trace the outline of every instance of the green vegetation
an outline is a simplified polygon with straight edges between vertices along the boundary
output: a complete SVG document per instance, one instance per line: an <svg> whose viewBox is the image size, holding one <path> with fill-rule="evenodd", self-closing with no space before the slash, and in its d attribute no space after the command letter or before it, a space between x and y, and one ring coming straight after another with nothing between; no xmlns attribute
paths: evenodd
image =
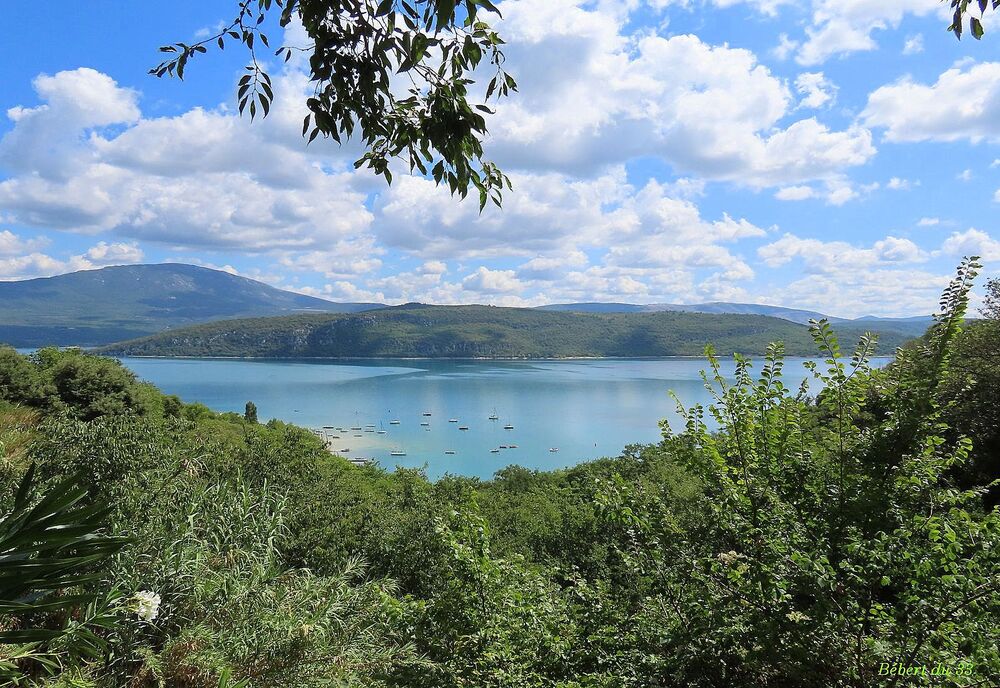
<svg viewBox="0 0 1000 688"><path fill-rule="evenodd" d="M271 82L257 51L269 50L267 15L278 14L281 28L295 22L302 26L309 40L306 45L280 46L273 54L288 61L294 53L307 52L312 95L305 102L309 112L301 128L310 143L321 135L340 143L356 135L366 151L355 163L355 168L367 167L391 184L390 162L395 159L449 187L452 193L465 198L470 190L478 193L481 211L489 200L500 206L504 188L511 188L509 180L494 164L485 160L482 143L487 134L485 115L493 113L486 103L517 90L515 79L504 70L503 40L485 21L501 11L489 0L379 0L244 0L237 3L237 16L213 34L194 44L177 43L159 48L168 58L150 70L151 75L183 77L187 62L210 49L236 43L247 51L249 63L237 87L238 111L267 117L274 95ZM475 83L475 77L490 78L480 103Z"/></svg>
<svg viewBox="0 0 1000 688"><path fill-rule="evenodd" d="M106 347L104 354L141 356L294 357L450 357L517 358L685 356L699 356L710 342L722 353L763 353L770 342L781 340L791 355L809 355L816 351L806 326L767 316L667 312L647 313L583 313L483 306L430 306L414 304L352 314L305 315L225 321L179 329ZM887 352L910 338L896 331L886 333L882 345ZM856 324L842 329L851 336L860 335L865 328Z"/></svg>
<svg viewBox="0 0 1000 688"><path fill-rule="evenodd" d="M220 271L183 264L126 265L78 272L54 277L0 283L0 342L20 347L37 347L49 345L97 345L145 335L172 327L225 318L283 314L299 312L333 312L363 310L378 304L339 304L277 289L261 283Z"/></svg>
<svg viewBox="0 0 1000 688"><path fill-rule="evenodd" d="M121 548L110 557L73 563L74 547L66 548L65 607L0 606L0 633L47 629L46 637L0 645L0 669L12 685L101 687L336 686L616 688L651 686L720 687L989 685L1000 669L1000 514L990 506L987 484L999 476L973 426L988 416L1000 395L997 375L964 366L960 356L1000 345L1000 323L992 318L963 330L963 315L976 265L968 262L942 299L942 314L925 338L905 348L887 369L870 369L871 337L845 355L827 322L813 327L810 338L825 361L813 370L822 390L814 396L782 385L782 346L773 345L757 369L740 356L736 383L725 382L710 356L706 383L716 394L711 407L688 409L684 428L665 428L662 443L630 447L620 456L546 473L510 466L488 481L449 476L431 483L418 471L358 467L325 452L311 432L275 421L263 424L164 396L137 381L114 360L46 349L28 357L0 351L0 510L3 528L30 504L65 495L108 509L102 529L81 521L78 533ZM0 568L34 557L25 543L6 543ZM888 673L891 665L912 669L905 679Z"/></svg>

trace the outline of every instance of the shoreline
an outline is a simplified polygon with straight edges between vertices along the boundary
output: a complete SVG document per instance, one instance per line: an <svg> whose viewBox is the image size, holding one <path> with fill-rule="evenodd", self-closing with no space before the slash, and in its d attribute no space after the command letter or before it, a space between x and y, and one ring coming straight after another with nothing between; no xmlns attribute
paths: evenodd
<svg viewBox="0 0 1000 688"><path fill-rule="evenodd" d="M555 357L423 357L391 356L367 357L360 356L342 357L299 356L293 357L250 356L137 355L122 354L95 354L118 359L166 360L271 361L284 362L307 361L444 361L508 362L557 361L627 361L706 360L706 355L626 356L577 356ZM820 360L822 356L786 355L784 359ZM874 355L872 359L894 359L893 354ZM744 356L763 357L765 353L744 354ZM715 354L720 358L731 358L732 354Z"/></svg>

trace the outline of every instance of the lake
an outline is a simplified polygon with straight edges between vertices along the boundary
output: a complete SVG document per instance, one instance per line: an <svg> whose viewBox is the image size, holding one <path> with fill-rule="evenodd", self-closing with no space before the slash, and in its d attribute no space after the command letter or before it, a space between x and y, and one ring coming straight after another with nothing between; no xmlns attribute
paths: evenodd
<svg viewBox="0 0 1000 688"><path fill-rule="evenodd" d="M125 358L121 361L141 378L188 402L200 402L215 410L242 412L248 399L257 404L260 421L275 418L313 429L328 426L334 449L346 456L373 458L383 467L425 467L432 479L447 473L488 478L505 466L516 463L543 471L606 456L617 456L627 444L657 442L660 438L659 421L664 418L680 428L674 403L667 393L672 389L687 406L710 401L698 373L706 366L703 359L491 361L471 360L250 360ZM787 359L785 384L795 388L805 376L804 359ZM724 371L731 373L734 364L727 360ZM891 359L879 359L874 363L882 365Z"/></svg>

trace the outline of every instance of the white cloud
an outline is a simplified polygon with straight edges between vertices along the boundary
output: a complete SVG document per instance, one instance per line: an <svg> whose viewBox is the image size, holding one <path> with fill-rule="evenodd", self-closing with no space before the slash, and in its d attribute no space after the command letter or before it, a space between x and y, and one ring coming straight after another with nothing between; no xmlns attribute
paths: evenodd
<svg viewBox="0 0 1000 688"><path fill-rule="evenodd" d="M780 267L800 258L808 272L832 274L869 268L881 265L903 263L918 263L927 259L927 254L914 243L908 239L889 236L877 241L869 248L863 248L841 241L825 241L809 238L802 238L792 234L786 234L779 239L758 249L758 256L770 268Z"/></svg>
<svg viewBox="0 0 1000 688"><path fill-rule="evenodd" d="M897 142L980 140L1000 141L1000 132L995 124L1000 118L1000 62L987 62L948 69L931 85L917 83L908 77L893 84L880 87L870 94L862 119L868 127L884 127L886 140Z"/></svg>
<svg viewBox="0 0 1000 688"><path fill-rule="evenodd" d="M916 223L920 227L930 227L939 225L941 222L940 218L934 217L923 217Z"/></svg>
<svg viewBox="0 0 1000 688"><path fill-rule="evenodd" d="M971 169L965 169L955 177L959 180L969 182L973 177L973 173Z"/></svg>
<svg viewBox="0 0 1000 688"><path fill-rule="evenodd" d="M907 36L902 52L905 55L911 55L918 54L924 51L924 39L923 34L914 34L916 35Z"/></svg>
<svg viewBox="0 0 1000 688"><path fill-rule="evenodd" d="M0 165L13 174L0 183L0 206L20 224L87 233L113 232L118 236L183 247L209 247L248 252L272 250L321 250L348 237L363 236L373 217L364 207L359 175L345 170L343 159L322 165L281 127L287 105L298 97L297 82L281 83L283 96L265 125L254 126L230 113L196 109L177 117L142 119L136 105L137 95L94 70L80 69L37 79L34 86L44 104L35 108L15 108L8 112L14 127L0 142ZM105 133L100 125L119 125Z"/></svg>
<svg viewBox="0 0 1000 688"><path fill-rule="evenodd" d="M94 269L107 266L140 262L145 254L134 244L100 242L83 253L64 260L35 251L28 253L5 258L0 251L0 280L15 280L49 276L73 271ZM4 237L0 233L0 241Z"/></svg>
<svg viewBox="0 0 1000 688"><path fill-rule="evenodd" d="M882 0L815 0L810 26L806 28L807 39L802 45L796 57L797 61L804 65L817 65L834 56L860 51L871 51L878 47L872 35L876 30L896 29L907 14L922 16L935 13L943 17L947 15L947 6L937 0L895 0L889 3Z"/></svg>
<svg viewBox="0 0 1000 688"><path fill-rule="evenodd" d="M81 258L92 266L99 267L110 265L116 265L136 263L142 261L145 253L134 243L115 243L109 244L102 241L84 253Z"/></svg>
<svg viewBox="0 0 1000 688"><path fill-rule="evenodd" d="M779 34L779 43L771 51L772 56L779 61L784 61L793 53L797 50L800 44L798 41L793 40L785 33Z"/></svg>
<svg viewBox="0 0 1000 688"><path fill-rule="evenodd" d="M1000 241L981 230L971 228L963 232L954 232L944 241L941 248L942 252L955 257L977 255L985 261L995 261L1000 260Z"/></svg>
<svg viewBox="0 0 1000 688"><path fill-rule="evenodd" d="M8 230L0 230L0 256L10 256L27 253L34 252L46 246L49 242L46 238L42 237L29 239L25 239Z"/></svg>
<svg viewBox="0 0 1000 688"><path fill-rule="evenodd" d="M836 132L812 117L780 125L796 105L787 85L761 64L750 50L710 45L692 34L669 37L625 33L627 17L616 4L585 5L581 0L511 0L505 3L502 31L510 44L508 65L519 81L519 97L501 104L492 126L491 156L509 168L595 173L638 155L660 156L679 171L707 179L730 180L758 187L793 184L823 178L868 161L875 153L869 132L859 126ZM810 104L833 97L831 89L803 83Z"/></svg>
<svg viewBox="0 0 1000 688"><path fill-rule="evenodd" d="M823 72L807 72L799 74L795 82L797 92L803 96L799 103L799 107L812 108L820 108L832 104L836 97L838 88L824 76Z"/></svg>
<svg viewBox="0 0 1000 688"><path fill-rule="evenodd" d="M886 183L886 188L893 190L908 190L911 186L911 181L897 177L893 177Z"/></svg>
<svg viewBox="0 0 1000 688"><path fill-rule="evenodd" d="M774 194L776 199L786 201L797 201L810 199L816 197L817 193L816 190L809 186L800 185L796 186L784 187L780 189Z"/></svg>
<svg viewBox="0 0 1000 688"><path fill-rule="evenodd" d="M495 270L480 266L477 270L462 281L462 286L467 290L480 293L493 294L515 295L524 289L524 284L518 279L514 270Z"/></svg>
<svg viewBox="0 0 1000 688"><path fill-rule="evenodd" d="M922 270L876 268L833 273L813 274L757 295L758 301L764 303L780 303L785 306L812 309L843 317L858 317L866 315L888 316L909 316L934 312L940 294L951 278L950 274L940 274ZM883 355L892 353L883 347L878 350ZM846 349L850 342L841 341Z"/></svg>

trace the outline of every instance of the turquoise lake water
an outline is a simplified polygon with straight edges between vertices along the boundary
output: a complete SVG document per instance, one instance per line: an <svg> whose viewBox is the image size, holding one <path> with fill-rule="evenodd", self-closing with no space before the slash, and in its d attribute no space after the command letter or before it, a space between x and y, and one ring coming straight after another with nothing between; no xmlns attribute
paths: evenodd
<svg viewBox="0 0 1000 688"><path fill-rule="evenodd" d="M706 366L702 359L513 361L380 360L376 361L304 361L125 358L122 362L144 379L188 402L200 402L216 410L242 413L247 400L255 401L261 422L273 417L313 429L332 425L333 448L346 456L372 458L385 467L425 467L432 478L448 473L488 478L506 465L517 464L543 470L567 466L595 458L618 455L627 444L657 442L660 438L659 421L665 418L679 427L675 404L667 393L672 389L687 406L710 401L698 373ZM796 386L806 374L800 358L787 360L785 385ZM364 431L370 425L386 434ZM392 451L404 451L406 456L391 456Z"/></svg>

